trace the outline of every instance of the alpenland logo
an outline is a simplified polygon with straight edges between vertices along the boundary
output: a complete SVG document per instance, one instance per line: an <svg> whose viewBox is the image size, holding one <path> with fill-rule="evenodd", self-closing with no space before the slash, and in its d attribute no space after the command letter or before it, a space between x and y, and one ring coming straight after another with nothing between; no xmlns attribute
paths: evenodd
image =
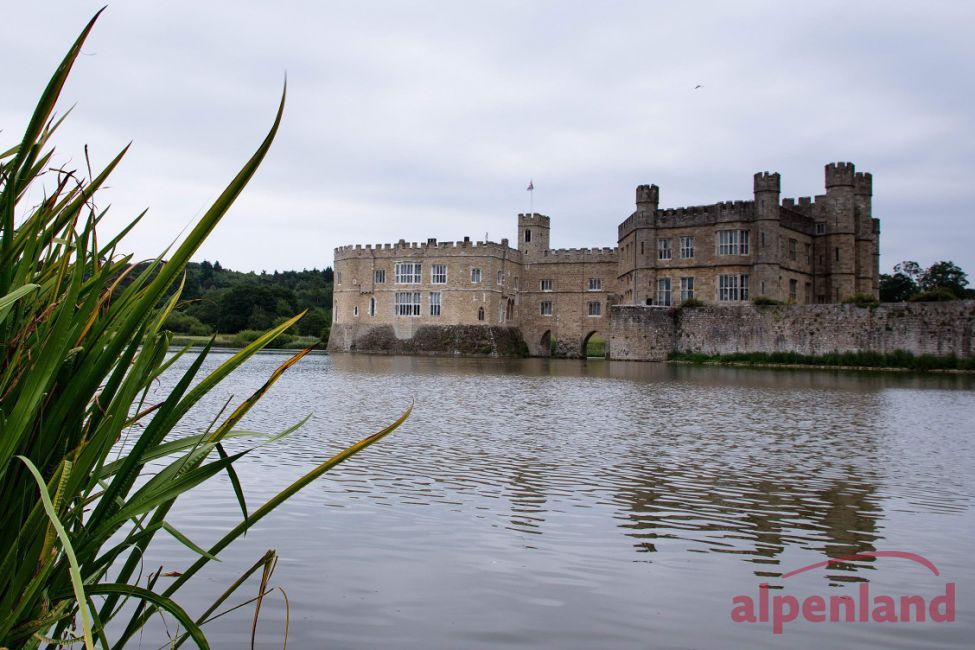
<svg viewBox="0 0 975 650"><path fill-rule="evenodd" d="M759 584L757 599L743 594L732 597L731 620L736 623L771 623L773 634L783 634L785 624L800 620L816 623L912 623L929 621L937 623L949 623L955 621L955 582L945 582L944 590L928 600L923 595L911 594L898 595L870 593L870 583L862 582L854 594L830 595L810 595L801 599L787 594L770 596L768 583ZM833 558L797 569L782 575L783 580L804 572L838 563L873 558L898 558L913 561L928 569L934 576L940 576L940 572L934 564L922 556L914 553L899 551L878 551Z"/></svg>

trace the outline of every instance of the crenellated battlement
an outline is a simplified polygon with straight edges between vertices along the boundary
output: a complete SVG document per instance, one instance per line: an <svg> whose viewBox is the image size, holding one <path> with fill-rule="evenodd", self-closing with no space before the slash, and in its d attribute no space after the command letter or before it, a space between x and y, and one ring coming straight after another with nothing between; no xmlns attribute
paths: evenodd
<svg viewBox="0 0 975 650"><path fill-rule="evenodd" d="M603 262L616 263L618 259L618 247L594 247L592 248L577 248L555 249L545 251L541 259L536 259L534 263L598 263Z"/></svg>
<svg viewBox="0 0 975 650"><path fill-rule="evenodd" d="M781 177L778 172L772 173L766 171L754 173L754 192L772 192L779 193Z"/></svg>
<svg viewBox="0 0 975 650"><path fill-rule="evenodd" d="M658 208L659 200L659 188L656 184L651 185L643 184L636 187L636 207L638 211L654 211Z"/></svg>
<svg viewBox="0 0 975 650"><path fill-rule="evenodd" d="M550 227L550 217L539 213L518 213L518 220L520 225L531 224L536 224L545 227Z"/></svg>
<svg viewBox="0 0 975 650"><path fill-rule="evenodd" d="M850 186L854 186L855 182L855 167L853 163L847 162L828 163L825 167L825 187L828 189L832 187Z"/></svg>
<svg viewBox="0 0 975 650"><path fill-rule="evenodd" d="M872 174L865 172L856 172L854 179L854 190L857 195L872 196Z"/></svg>
<svg viewBox="0 0 975 650"><path fill-rule="evenodd" d="M498 255L506 253L510 256L519 254L517 250L510 248L508 240L504 239L499 243L491 241L472 241L468 236L461 241L438 242L435 238L430 238L425 242L408 242L404 240L394 243L344 245L334 249L335 259L340 260L357 258L380 257L393 257L407 253L421 253L428 254L438 251L455 254L470 251L471 254Z"/></svg>

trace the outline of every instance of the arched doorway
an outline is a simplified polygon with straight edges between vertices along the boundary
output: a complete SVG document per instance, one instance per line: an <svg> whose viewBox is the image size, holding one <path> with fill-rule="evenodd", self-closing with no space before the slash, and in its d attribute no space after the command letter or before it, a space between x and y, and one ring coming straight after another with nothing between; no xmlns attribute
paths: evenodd
<svg viewBox="0 0 975 650"><path fill-rule="evenodd" d="M581 350L582 357L587 358L606 358L608 345L606 339L597 331L591 331L583 340Z"/></svg>
<svg viewBox="0 0 975 650"><path fill-rule="evenodd" d="M539 356L547 357L553 355L555 341L551 334L551 330L546 330L539 342Z"/></svg>

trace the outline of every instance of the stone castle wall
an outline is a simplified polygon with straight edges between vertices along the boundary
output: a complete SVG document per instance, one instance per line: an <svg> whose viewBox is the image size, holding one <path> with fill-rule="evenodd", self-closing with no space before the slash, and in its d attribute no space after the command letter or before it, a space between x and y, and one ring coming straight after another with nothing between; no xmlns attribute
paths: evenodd
<svg viewBox="0 0 975 650"><path fill-rule="evenodd" d="M670 351L724 354L739 352L794 352L806 355L821 355L836 351L845 352L865 351L883 353L905 350L920 355L975 357L975 300L940 303L912 303L884 304L874 308L863 308L850 304L759 306L706 306L681 310L649 307L616 307L612 309L609 348L613 359L664 360Z"/></svg>
<svg viewBox="0 0 975 650"><path fill-rule="evenodd" d="M373 354L410 354L440 356L467 356L522 357L529 353L519 328L482 325L419 325L410 338L399 338L392 325L381 325L341 324L332 327L328 345L329 352L361 352Z"/></svg>

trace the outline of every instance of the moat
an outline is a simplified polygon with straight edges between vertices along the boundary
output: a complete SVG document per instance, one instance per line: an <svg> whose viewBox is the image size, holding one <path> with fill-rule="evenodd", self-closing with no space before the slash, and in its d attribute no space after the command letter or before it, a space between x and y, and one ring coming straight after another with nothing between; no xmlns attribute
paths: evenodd
<svg viewBox="0 0 975 650"><path fill-rule="evenodd" d="M309 357L287 372L244 425L248 429L278 431L313 412L303 430L243 458L238 469L251 509L338 449L394 420L416 398L414 414L400 430L309 487L221 555L205 582L181 600L194 615L270 547L282 556L271 583L285 588L291 604L290 648L714 648L737 647L968 648L975 629L970 555L975 524L975 377L700 367L605 361L423 358L337 355ZM957 584L957 619L952 623L789 623L779 637L768 623L732 623L732 597L756 594L762 582L798 595L851 593L866 580L873 593L937 595L948 580ZM222 477L175 511L174 525L196 542L205 545L241 516L228 481ZM238 401L259 386L285 356L263 353L247 364L190 416L203 429L230 394ZM785 579L782 574L832 557L886 550L916 552L938 566L938 578L912 562L895 559L857 559ZM207 625L214 647L246 647L252 609L245 608ZM278 592L264 601L258 632L259 647L282 647L285 608ZM192 555L180 543L162 536L147 558L146 569L178 570ZM206 364L212 368L227 356L216 352Z"/></svg>

